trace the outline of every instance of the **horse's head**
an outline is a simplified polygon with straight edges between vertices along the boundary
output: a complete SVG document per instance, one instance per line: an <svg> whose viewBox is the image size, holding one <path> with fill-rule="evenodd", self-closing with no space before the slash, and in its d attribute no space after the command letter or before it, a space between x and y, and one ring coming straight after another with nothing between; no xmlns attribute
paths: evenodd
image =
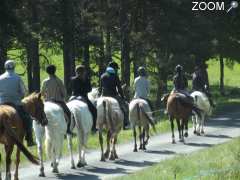
<svg viewBox="0 0 240 180"><path fill-rule="evenodd" d="M162 99L161 97L161 102L163 102L165 106L167 103L167 101L170 94L168 92L167 94L163 94Z"/></svg>
<svg viewBox="0 0 240 180"><path fill-rule="evenodd" d="M22 101L27 112L30 113L31 116L34 117L35 120L43 126L47 125L48 123L48 119L47 121L46 115L44 111L44 105L43 101L41 97L41 93L34 93L30 95L23 99L23 101Z"/></svg>

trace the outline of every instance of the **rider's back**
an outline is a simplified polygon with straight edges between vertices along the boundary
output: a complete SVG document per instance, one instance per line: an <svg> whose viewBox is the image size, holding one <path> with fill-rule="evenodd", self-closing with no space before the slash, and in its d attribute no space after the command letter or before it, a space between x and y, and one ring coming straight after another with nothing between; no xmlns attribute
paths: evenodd
<svg viewBox="0 0 240 180"><path fill-rule="evenodd" d="M23 98L24 94L23 86L22 88L21 85L22 81L21 79L18 75L13 72L8 72L8 71L6 72L0 76L0 104L8 102L16 104L21 104L21 99Z"/></svg>

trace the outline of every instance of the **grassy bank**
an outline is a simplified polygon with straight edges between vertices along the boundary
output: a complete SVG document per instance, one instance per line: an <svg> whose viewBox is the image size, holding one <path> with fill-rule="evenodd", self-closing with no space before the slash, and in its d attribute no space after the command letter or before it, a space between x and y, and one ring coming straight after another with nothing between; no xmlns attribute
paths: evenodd
<svg viewBox="0 0 240 180"><path fill-rule="evenodd" d="M215 146L201 151L195 152L189 155L182 154L173 159L164 161L159 164L136 173L128 176L124 176L116 179L121 180L143 180L147 179L156 180L170 180L174 179L181 180L194 180L198 179L205 180L224 180L228 179L234 180L238 180L240 176L240 138L237 138L227 143Z"/></svg>

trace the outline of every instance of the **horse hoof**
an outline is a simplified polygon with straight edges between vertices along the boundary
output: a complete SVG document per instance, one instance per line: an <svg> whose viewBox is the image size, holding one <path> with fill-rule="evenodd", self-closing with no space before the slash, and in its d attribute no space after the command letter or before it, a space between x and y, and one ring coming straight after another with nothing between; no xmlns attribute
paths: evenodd
<svg viewBox="0 0 240 180"><path fill-rule="evenodd" d="M134 148L133 152L138 152L137 149L138 148Z"/></svg>
<svg viewBox="0 0 240 180"><path fill-rule="evenodd" d="M104 157L102 157L100 161L105 162L106 161Z"/></svg>
<svg viewBox="0 0 240 180"><path fill-rule="evenodd" d="M184 137L188 137L188 133L186 132L185 131Z"/></svg>
<svg viewBox="0 0 240 180"><path fill-rule="evenodd" d="M197 134L197 136L200 136L201 135L198 131Z"/></svg>
<svg viewBox="0 0 240 180"><path fill-rule="evenodd" d="M196 134L197 134L196 130L194 130L193 133Z"/></svg>
<svg viewBox="0 0 240 180"><path fill-rule="evenodd" d="M105 152L104 154L105 158L108 158L109 156L109 152Z"/></svg>
<svg viewBox="0 0 240 180"><path fill-rule="evenodd" d="M84 163L78 162L77 167L80 168L84 167L86 165Z"/></svg>
<svg viewBox="0 0 240 180"><path fill-rule="evenodd" d="M201 131L201 134L204 134L204 131Z"/></svg>
<svg viewBox="0 0 240 180"><path fill-rule="evenodd" d="M115 159L114 153L113 155L112 153L109 159L110 160L114 161Z"/></svg>
<svg viewBox="0 0 240 180"><path fill-rule="evenodd" d="M47 177L44 175L46 174L42 172L42 173L39 174L39 177Z"/></svg>
<svg viewBox="0 0 240 180"><path fill-rule="evenodd" d="M59 173L58 169L56 168L55 168L51 171L54 173Z"/></svg>
<svg viewBox="0 0 240 180"><path fill-rule="evenodd" d="M172 144L176 144L175 140L172 140Z"/></svg>
<svg viewBox="0 0 240 180"><path fill-rule="evenodd" d="M71 169L76 169L75 165L73 165L72 164Z"/></svg>
<svg viewBox="0 0 240 180"><path fill-rule="evenodd" d="M139 149L142 150L143 149L143 145L140 145Z"/></svg>

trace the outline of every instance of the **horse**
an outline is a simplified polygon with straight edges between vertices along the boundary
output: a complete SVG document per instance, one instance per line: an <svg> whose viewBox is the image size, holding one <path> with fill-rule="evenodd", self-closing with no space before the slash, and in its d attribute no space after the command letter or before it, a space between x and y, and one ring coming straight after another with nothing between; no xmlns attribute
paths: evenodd
<svg viewBox="0 0 240 180"><path fill-rule="evenodd" d="M10 180L11 178L10 168L11 164L11 155L13 151L14 147L14 143L17 147L16 158L16 167L14 175L14 180L18 180L18 169L20 161L20 151L34 164L38 165L39 163L37 158L31 154L23 144L23 140L25 133L23 121L20 117L15 108L10 105L5 104L7 105L0 105L0 143L4 144L5 148L6 156L6 180ZM42 125L46 125L47 121L46 116L44 112L44 105L40 93L34 93L24 98L22 102L25 110L33 117L35 121L33 121Z"/></svg>
<svg viewBox="0 0 240 180"><path fill-rule="evenodd" d="M53 102L49 101L45 101L47 102L44 102L44 111L47 117L48 121L48 125L44 127L43 127L38 124L34 122L33 126L35 133L38 150L38 154L40 161L40 172L39 176L41 177L45 177L44 167L43 160L43 140L45 136L45 147L46 153L51 160L52 172L55 173L59 173L58 167L60 159L61 159L63 143L64 141L64 137L66 133L67 129L67 123L66 123L63 109L57 104Z"/></svg>
<svg viewBox="0 0 240 180"><path fill-rule="evenodd" d="M129 105L129 119L133 130L134 140L134 152L137 152L136 132L136 127L137 125L139 129L139 133L140 145L139 149L146 150L146 146L148 142L150 136L149 135L149 125L151 125L155 131L155 129L154 120L152 116L152 113L150 113L151 110L147 101L143 99L138 98L132 100ZM146 141L145 138L145 132L146 134ZM142 130L143 127L143 132Z"/></svg>
<svg viewBox="0 0 240 180"><path fill-rule="evenodd" d="M75 99L68 101L67 105L71 112L73 116L72 121L76 121L75 122L77 128L78 146L79 156L78 160L77 167L83 167L86 165L87 165L85 158L85 150L87 147L87 142L90 131L91 133L91 129L93 122L93 118L88 108L88 105L84 102L80 100ZM68 136L68 146L70 150L71 158L71 168L74 169L75 169L74 158L73 160L72 141L72 136ZM75 128L74 127L73 125L71 129Z"/></svg>
<svg viewBox="0 0 240 180"><path fill-rule="evenodd" d="M168 98L167 99L167 111L171 125L172 138L172 142L173 144L177 142L175 142L174 127L174 119L176 119L179 135L179 140L184 143L185 142L184 137L188 137L188 119L192 113L192 111L196 112L198 115L199 113L201 111L192 104L188 103L185 102L185 95L182 94L177 92L171 92L167 97L166 95L164 99ZM183 133L183 132L185 128L185 133Z"/></svg>
<svg viewBox="0 0 240 180"><path fill-rule="evenodd" d="M194 112L194 116L192 118L193 123L194 131L193 133L199 135L204 134L204 123L208 116L210 116L212 113L212 108L210 104L209 100L205 93L199 91L195 91L190 95L193 97L195 105L200 109L202 110L200 116L195 113ZM201 128L201 132L200 130Z"/></svg>
<svg viewBox="0 0 240 180"><path fill-rule="evenodd" d="M118 156L116 152L115 146L117 142L117 138L119 133L123 126L124 116L122 110L121 112L120 106L118 102L115 98L109 97L101 97L97 99L97 121L96 123L99 130L99 140L101 148L101 161L105 161L106 157L112 160L118 159ZM102 133L104 128L106 129L107 133L107 148L105 153L104 154L103 143L103 138ZM109 152L110 154L111 152L110 157L109 156ZM112 150L111 147L110 147L112 144Z"/></svg>

